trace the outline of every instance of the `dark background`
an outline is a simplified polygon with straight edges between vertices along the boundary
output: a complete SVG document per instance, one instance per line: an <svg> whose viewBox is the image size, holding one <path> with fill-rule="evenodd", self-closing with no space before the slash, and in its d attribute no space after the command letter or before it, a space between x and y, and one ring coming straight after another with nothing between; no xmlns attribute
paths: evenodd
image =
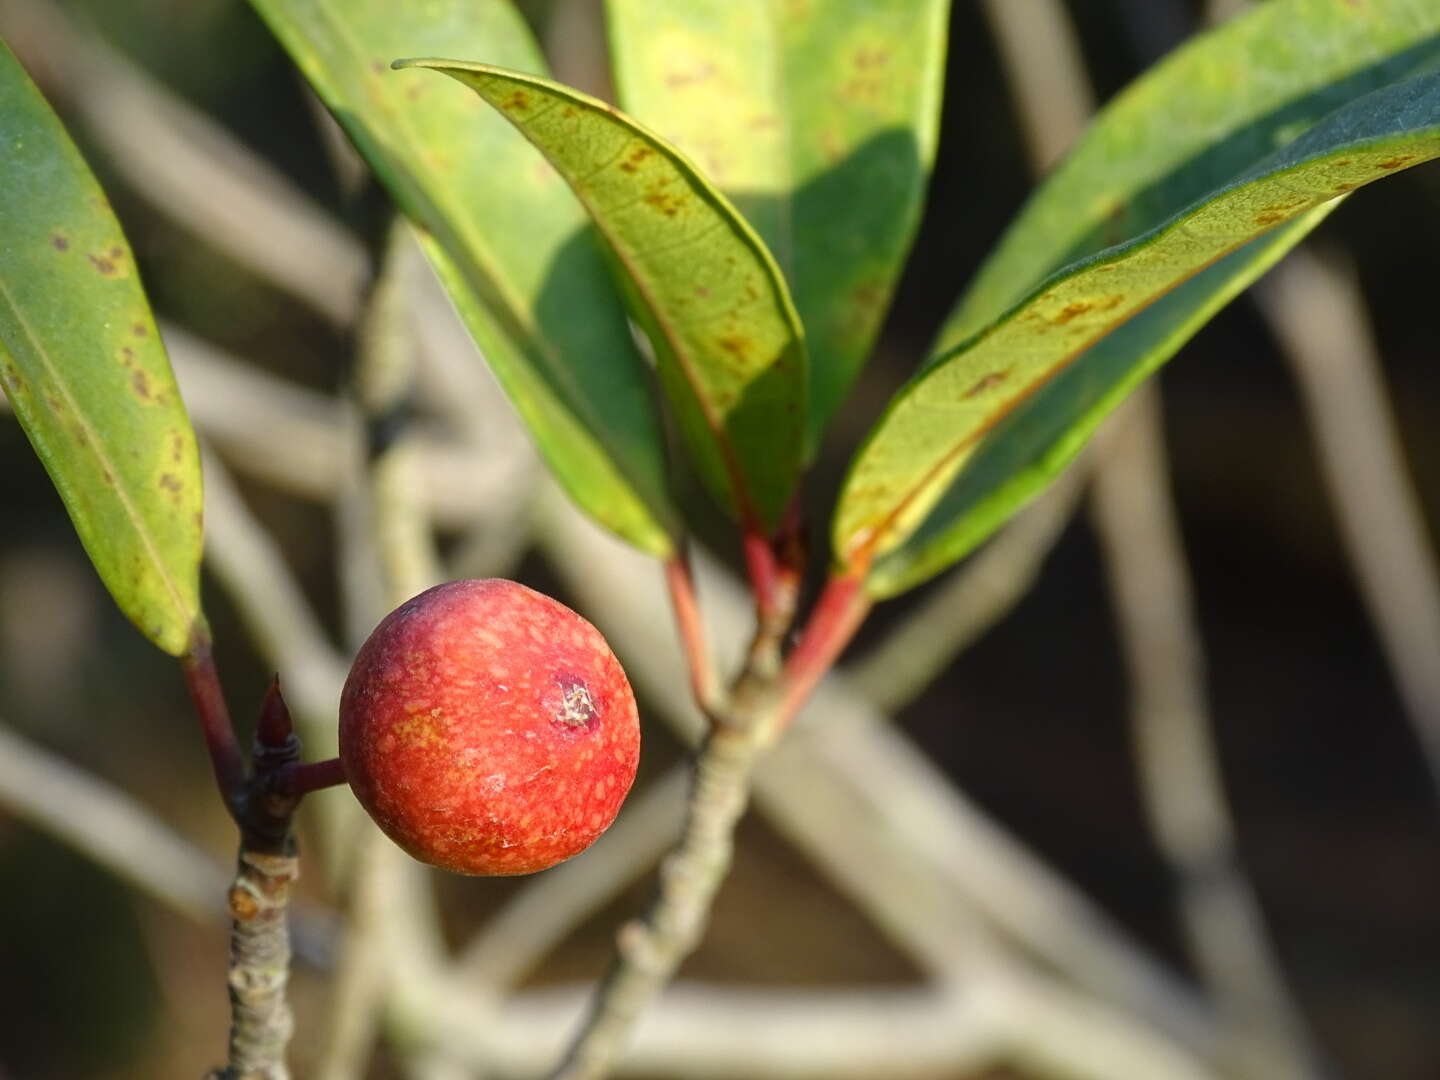
<svg viewBox="0 0 1440 1080"><path fill-rule="evenodd" d="M1345 562L1292 381L1251 302L1241 298L1193 341L1162 376L1175 486L1207 652L1210 699L1242 851L1288 975L1317 1038L1343 1076L1411 1080L1440 1078L1440 841L1434 791ZM1126 721L1126 690L1096 546L1083 515L1068 530L1031 595L900 717L904 726L970 794L1175 965L1186 966L1166 871L1146 833L1135 788ZM0 811L0 1077L194 1077L212 1059L223 1039L223 936L187 924ZM173 665L143 642L111 605L86 564L53 491L13 419L0 419L0 719L129 790L223 858L231 843ZM901 380L1031 184L989 32L975 4L955 0L943 138L924 225L875 361L838 424L818 481L832 484L878 405ZM71 4L174 89L204 107L328 206L341 203L295 75L240 0L91 0ZM1436 373L1436 284L1440 279L1440 168L1430 164L1358 195L1321 227L1316 243L1352 253L1370 306L1413 477L1433 531L1440 518L1440 373ZM761 822L745 824L736 873L723 892L712 934L686 971L708 977L777 983L908 979L906 965ZM165 221L91 154L133 241L153 303L162 314L286 376L327 391L339 381L347 343L311 313ZM1168 0L1076 0L1071 6L1100 95L1113 93L1188 30L1193 12ZM336 614L329 514L326 510L247 487L323 611ZM250 715L264 672L216 588L206 592L238 714ZM546 977L593 973L602 964L610 925L645 896L641 885L559 956ZM446 888L457 927L497 900L507 887L471 881ZM880 608L862 644L923 594ZM314 977L300 978L300 1008L316 994ZM659 758L674 752L658 729L649 743ZM547 585L539 564L525 564L527 580Z"/></svg>

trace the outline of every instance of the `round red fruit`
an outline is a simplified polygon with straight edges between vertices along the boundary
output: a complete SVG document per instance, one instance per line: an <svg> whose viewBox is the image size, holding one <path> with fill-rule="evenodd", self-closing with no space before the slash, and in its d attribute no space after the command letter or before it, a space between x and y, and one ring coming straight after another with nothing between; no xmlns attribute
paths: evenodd
<svg viewBox="0 0 1440 1080"><path fill-rule="evenodd" d="M613 820L633 780L638 762L639 730L635 699L622 669L600 633L582 617L556 601L510 580L460 580L434 587L400 606L380 623L358 653L342 693L339 732L341 760L354 794L383 831L414 858L463 874L512 875L543 870L586 849Z"/></svg>

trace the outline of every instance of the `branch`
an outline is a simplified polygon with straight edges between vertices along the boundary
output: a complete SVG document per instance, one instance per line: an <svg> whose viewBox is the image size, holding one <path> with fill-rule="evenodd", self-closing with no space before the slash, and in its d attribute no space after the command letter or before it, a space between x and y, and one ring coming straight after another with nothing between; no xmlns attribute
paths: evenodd
<svg viewBox="0 0 1440 1080"><path fill-rule="evenodd" d="M698 753L682 839L660 866L658 893L646 914L623 925L617 936L617 955L609 975L594 996L592 1008L559 1067L550 1074L555 1080L596 1080L609 1074L629 1041L636 1023L701 939L716 894L731 864L734 829L748 802L751 774L764 747L763 726L754 719L723 713Z"/></svg>
<svg viewBox="0 0 1440 1080"><path fill-rule="evenodd" d="M211 1072L211 1080L289 1080L290 1074L283 1059L295 1025L286 996L291 952L287 916L291 887L298 876L298 859L293 853L252 850L242 843L237 874L228 895L232 924L230 943L229 984L232 1014L228 1067Z"/></svg>
<svg viewBox="0 0 1440 1080"><path fill-rule="evenodd" d="M200 922L212 923L224 913L223 897L228 876L221 866L126 794L92 774L74 766L7 729L0 726L0 803L19 817L90 858L142 892Z"/></svg>
<svg viewBox="0 0 1440 1080"><path fill-rule="evenodd" d="M1009 1063L1031 1075L1067 1080L1217 1080L1215 1075L1172 1044L1102 1005L1048 982L979 967L973 980L924 989L810 990L758 990L677 983L643 1019L623 1063L626 1077L695 1080L795 1080L823 1077L827 1080L888 1080L974 1074ZM475 1001L449 989L414 1005L433 1045L445 1047L498 1080L531 1076L553 1052L556 1032L563 1030L586 1001L584 989L564 987L518 995L486 1029L473 1023Z"/></svg>
<svg viewBox="0 0 1440 1080"><path fill-rule="evenodd" d="M1169 488L1158 398L1152 390L1136 394L1102 437L1104 458L1093 485L1092 511L1103 552L1131 687L1131 714L1143 796L1153 831L1178 883L1180 916L1194 957L1233 1031L1231 1053L1239 1073L1259 1080L1316 1077L1318 1062L1270 945L1259 904L1239 865L1203 688L1203 657L1180 537Z"/></svg>
<svg viewBox="0 0 1440 1080"><path fill-rule="evenodd" d="M1201 648L1194 621L1188 578L1168 486L1157 391L1138 393L1105 437L1106 458L1097 471L1091 506L1104 551L1132 688L1132 714L1143 796L1155 835L1180 886L1180 914L1194 958L1227 1021L1228 1054L1244 1075L1260 1078L1301 1078L1315 1075L1317 1060L1273 955L1258 904L1235 856L1233 834L1204 700ZM1041 38L1065 41L1076 62L1057 68L1016 46L1008 50L1010 82L1023 114L1042 114L1064 101L1094 99L1081 65L1074 29L1061 5L1048 3L1027 12L1036 18L1027 26ZM1002 38L1017 39L1025 30L1003 14L998 2L988 9ZM1068 72L1071 86L1055 85L1055 70ZM1032 157L1044 154L1032 144Z"/></svg>
<svg viewBox="0 0 1440 1080"><path fill-rule="evenodd" d="M1089 82L1078 40L1061 0L1030 0L1022 5L1009 0L984 0L985 14L1000 53L1002 70L1009 84L1014 105L1019 117L1033 173L1046 172L1063 156L1087 124L1095 108L1094 94Z"/></svg>
<svg viewBox="0 0 1440 1080"><path fill-rule="evenodd" d="M1083 897L969 803L931 763L835 675L822 682L807 713L825 724L798 723L767 757L756 778L756 802L770 820L805 851L920 966L941 975L964 972L975 911L1081 985L1154 1023L1191 1046L1206 1047L1213 1038L1213 1022L1201 1003ZM686 740L697 740L705 726L677 672L685 668L672 634L665 633L667 599L649 560L593 527L550 486L537 501L540 540L550 563L621 655L635 687ZM695 569L722 652L720 663L730 663L752 617L751 604L732 578L709 560L696 558Z"/></svg>
<svg viewBox="0 0 1440 1080"><path fill-rule="evenodd" d="M497 912L490 917L456 962L456 975L481 992L492 995L513 988L570 932L610 901L675 843L684 812L690 780L689 769L678 765L640 792L631 792L616 821L583 857L574 859L530 880Z"/></svg>
<svg viewBox="0 0 1440 1080"><path fill-rule="evenodd" d="M183 395L195 422L236 467L278 489L320 502L331 503L351 469L352 441L343 429L344 408L334 400L269 375L168 323L162 330ZM426 510L440 525L469 525L495 506L514 502L513 492L532 483L533 467L529 455L475 451L422 426L415 438L421 462L416 493L424 499Z"/></svg>
<svg viewBox="0 0 1440 1080"><path fill-rule="evenodd" d="M1278 266L1257 289L1260 307L1282 347L1300 390L1344 543L1365 602L1429 766L1432 782L1440 788L1440 583L1421 505L1411 482L1364 303L1352 269L1338 255L1323 259L1303 247Z"/></svg>

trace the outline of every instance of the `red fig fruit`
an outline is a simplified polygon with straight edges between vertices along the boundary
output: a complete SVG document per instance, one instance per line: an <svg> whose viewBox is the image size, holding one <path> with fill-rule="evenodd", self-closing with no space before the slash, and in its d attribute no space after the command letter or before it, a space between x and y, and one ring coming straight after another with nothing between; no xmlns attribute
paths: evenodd
<svg viewBox="0 0 1440 1080"><path fill-rule="evenodd" d="M590 623L559 602L509 580L460 580L434 587L401 605L379 624L358 653L342 693L339 725L340 757L352 791L381 829L416 860L463 874L512 875L543 870L586 849L613 820L635 777L639 746L638 711L626 676L601 635Z"/></svg>

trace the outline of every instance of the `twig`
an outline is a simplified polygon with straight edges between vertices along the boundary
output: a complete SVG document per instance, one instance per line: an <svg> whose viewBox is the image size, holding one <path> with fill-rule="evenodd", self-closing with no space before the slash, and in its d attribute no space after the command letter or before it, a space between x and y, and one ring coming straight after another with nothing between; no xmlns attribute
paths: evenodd
<svg viewBox="0 0 1440 1080"><path fill-rule="evenodd" d="M123 792L0 726L0 805L74 849L80 851L138 889L195 920L210 923L221 917L227 874L220 865Z"/></svg>
<svg viewBox="0 0 1440 1080"><path fill-rule="evenodd" d="M1261 1080L1315 1077L1318 1064L1271 949L1258 903L1240 868L1204 698L1202 656L1180 538L1169 492L1158 399L1152 390L1136 394L1104 434L1103 459L1094 482L1091 508L1104 555L1131 687L1132 711L1142 795L1158 842L1178 880L1180 915L1194 957L1233 1031L1231 1055L1238 1073Z"/></svg>
<svg viewBox="0 0 1440 1080"><path fill-rule="evenodd" d="M344 408L333 400L269 375L168 323L162 329L181 388L194 420L235 467L275 487L319 502L331 502L351 468L351 441L343 429ZM415 436L421 475L415 489L429 513L441 525L469 524L493 506L514 502L513 491L524 488L533 470L525 455L492 453L458 445L422 427Z"/></svg>
<svg viewBox="0 0 1440 1080"><path fill-rule="evenodd" d="M288 702L307 747L323 757L336 752L334 716L347 665L323 631L278 548L248 510L223 465L208 451L204 456L207 565L225 589L260 651L281 674ZM343 805L326 800L323 805Z"/></svg>
<svg viewBox="0 0 1440 1080"><path fill-rule="evenodd" d="M985 13L1001 55L1002 65L1023 130L1024 142L1034 173L1042 174L1055 164L1076 139L1094 113L1095 101L1078 42L1061 0L1029 0L1021 5L1010 0L984 0Z"/></svg>
<svg viewBox="0 0 1440 1080"><path fill-rule="evenodd" d="M632 1035L636 1023L701 939L716 894L730 867L735 826L747 806L754 768L775 734L783 692L774 670L763 667L776 653L763 643L782 631L776 611L777 593L757 600L757 646L751 646L750 659L723 700L706 710L712 724L695 757L694 775L680 841L660 865L657 893L646 913L623 926L617 935L615 958L573 1043L551 1076L553 1080L597 1080L609 1074Z"/></svg>
<svg viewBox="0 0 1440 1080"><path fill-rule="evenodd" d="M885 724L883 717L833 676L820 684L809 714L826 719L822 729L800 722L769 754L756 775L756 802L772 821L803 848L922 968L953 974L964 971L971 907L1068 977L1199 1049L1213 1044L1213 1022L1192 993L1161 969L1088 901L971 805L925 757ZM667 598L647 559L594 528L551 486L538 499L539 537L551 563L622 656L632 681L686 739L697 739L705 725L677 674L684 666L673 636L664 631ZM694 567L721 650L740 640L751 617L750 604L730 577L708 560L697 558Z"/></svg>
<svg viewBox="0 0 1440 1080"><path fill-rule="evenodd" d="M494 995L513 987L573 928L598 910L674 844L682 820L690 782L689 769L677 766L642 791L631 793L614 825L597 841L584 858L573 859L533 879L490 918L457 959L456 975L480 991Z"/></svg>
<svg viewBox="0 0 1440 1080"><path fill-rule="evenodd" d="M1235 856L1233 834L1204 702L1201 647L1194 623L1187 573L1165 472L1165 457L1157 390L1137 394L1127 417L1112 423L1092 491L1092 509L1103 546L1132 688L1132 709L1142 793L1158 841L1179 884L1181 916L1194 957L1227 1022L1228 1052L1236 1067L1255 1079L1313 1076L1317 1060L1275 960L1255 897ZM1073 85L1055 87L1055 59L1027 53L1021 26L1003 21L999 3L989 6L999 36L1011 39L1009 79L1023 114L1038 114L1055 108L1058 100L1094 100L1079 59L1079 43L1064 8L1055 3L1033 8L1030 29L1040 38L1061 42L1076 59L1063 66ZM1032 145L1032 158L1041 158L1048 149Z"/></svg>
<svg viewBox="0 0 1440 1080"><path fill-rule="evenodd" d="M667 579L680 621L697 702L712 723L695 757L695 773L680 841L661 864L657 894L645 914L620 928L614 961L574 1042L552 1076L553 1080L597 1080L610 1074L637 1021L700 941L716 895L730 867L735 828L748 803L754 769L764 753L835 660L870 607L859 577L834 578L818 601L800 641L782 669L779 649L795 613L799 576L782 563L776 547L747 527L745 539L747 569L755 605L755 632L745 663L728 691L716 701L706 678L707 665L688 567L672 562Z"/></svg>
<svg viewBox="0 0 1440 1080"><path fill-rule="evenodd" d="M1059 1080L1218 1080L1215 1074L1163 1038L1102 1005L1048 981L981 968L972 982L914 989L815 990L734 988L677 983L646 1015L623 1062L625 1076L688 1080L796 1080L823 1077L827 1080L900 1080L947 1075L977 1075L992 1067L1009 1063L1031 1075ZM571 1020L586 998L581 988L560 988L517 995L486 1030L474 1025L474 1000L451 990L426 1003L430 1040L500 1078L530 1077L553 1050L555 1034Z"/></svg>
<svg viewBox="0 0 1440 1080"><path fill-rule="evenodd" d="M1260 306L1280 342L1303 397L1341 532L1361 590L1437 787L1440 783L1440 579L1420 504L1412 487L1364 304L1353 270L1334 254L1325 259L1302 247L1275 269L1256 291Z"/></svg>
<svg viewBox="0 0 1440 1080"><path fill-rule="evenodd" d="M94 34L73 23L58 5L27 0L6 0L0 19L0 31L33 66L48 92L77 111L90 138L99 144L135 192L204 241L310 303L338 325L348 325L356 311L367 264L359 244L276 169L243 146L218 125L164 89Z"/></svg>
<svg viewBox="0 0 1440 1080"><path fill-rule="evenodd" d="M287 996L291 950L288 911L291 889L300 867L290 823L301 796L282 792L272 785L275 777L299 763L300 746L277 683L272 681L256 731L251 772L232 809L240 829L238 869L228 895L231 923L228 981L231 1012L228 1066L210 1073L217 1080L289 1080L285 1055L295 1025ZM213 667L200 667L201 679L219 693Z"/></svg>
<svg viewBox="0 0 1440 1080"><path fill-rule="evenodd" d="M189 651L181 660L187 687L198 717L218 788L230 814L239 821L243 816L247 782L245 760L236 737L219 681L207 629L200 628L193 635Z"/></svg>
<svg viewBox="0 0 1440 1080"><path fill-rule="evenodd" d="M699 607L687 552L679 551L666 562L664 569L679 639L689 673L692 696L702 711L709 713L719 706L719 689L703 619Z"/></svg>
<svg viewBox="0 0 1440 1080"><path fill-rule="evenodd" d="M291 852L272 853L241 848L237 874L228 896L232 921L229 980L232 1015L228 1067L211 1073L212 1080L289 1080L290 1073L283 1060L295 1025L286 996L290 959L290 941L287 923L290 887L298 876L298 858Z"/></svg>
<svg viewBox="0 0 1440 1080"><path fill-rule="evenodd" d="M730 865L734 828L748 801L749 779L763 746L758 723L742 727L718 725L698 752L682 841L661 863L657 896L645 915L624 925L617 936L617 957L608 976L593 998L593 1007L559 1067L550 1074L554 1080L590 1080L608 1075L631 1037L636 1022L701 938L715 895Z"/></svg>
<svg viewBox="0 0 1440 1080"><path fill-rule="evenodd" d="M916 698L961 653L1006 616L1029 591L1054 546L1073 517L1090 470L1082 460L1070 469L984 548L954 573L881 641L847 668L850 684L882 712L897 712Z"/></svg>
<svg viewBox="0 0 1440 1080"><path fill-rule="evenodd" d="M238 868L228 894L231 923L228 981L231 1012L228 1066L211 1073L219 1080L289 1080L284 1056L294 1025L286 995L291 951L288 920L289 892L299 868L290 826L300 796L281 793L271 786L276 774L298 763L300 749L277 686L273 684L257 731L251 770L247 773L223 695L203 621L196 627L182 665L211 758L220 793L240 832Z"/></svg>

